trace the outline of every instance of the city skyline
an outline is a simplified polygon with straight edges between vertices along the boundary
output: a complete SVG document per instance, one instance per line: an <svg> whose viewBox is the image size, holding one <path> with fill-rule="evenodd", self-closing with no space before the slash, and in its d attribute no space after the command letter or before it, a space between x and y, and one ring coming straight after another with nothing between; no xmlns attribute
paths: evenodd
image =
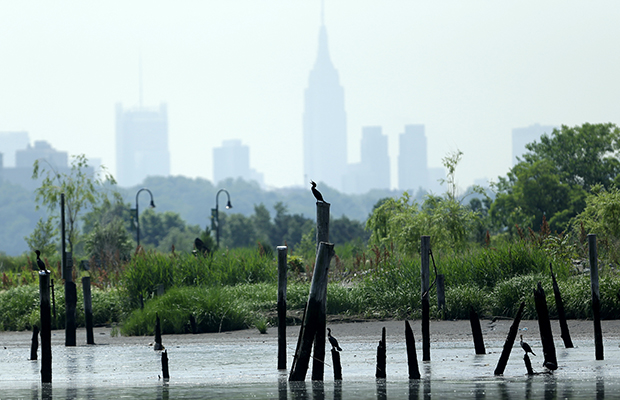
<svg viewBox="0 0 620 400"><path fill-rule="evenodd" d="M225 140L238 138L252 149L252 167L264 173L266 186L303 185L303 95L317 53L317 33L321 25L321 2L290 3L285 1L220 3L110 2L102 4L74 4L65 8L43 3L31 8L27 1L0 5L0 31L6 39L0 45L3 60L0 77L0 131L28 131L33 141L45 140L73 155L83 153L100 160L115 174L114 105L120 103L130 106L139 104L139 58L142 62L144 105L168 104L171 175L213 177L211 150ZM347 119L347 163L359 163L362 126L380 126L388 139L392 171L396 170L398 136L406 124L425 124L429 170L441 166L441 158L458 149L465 153L457 171L457 181L462 188L481 178L496 179L511 168L511 129L539 124L555 126L617 121L620 110L617 49L620 41L620 5L610 1L587 3L555 1L462 2L452 1L429 5L395 0L387 5L369 1L325 2L324 20L329 36L329 51L344 90ZM393 171L391 187L399 186Z"/></svg>

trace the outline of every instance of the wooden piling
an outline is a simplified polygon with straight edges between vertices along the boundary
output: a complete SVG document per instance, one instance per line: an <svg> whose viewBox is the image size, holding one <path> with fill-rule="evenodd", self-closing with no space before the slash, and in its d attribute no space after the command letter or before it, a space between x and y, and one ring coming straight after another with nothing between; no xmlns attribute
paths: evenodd
<svg viewBox="0 0 620 400"><path fill-rule="evenodd" d="M169 365L168 361L167 350L164 350L161 355L162 373L163 378L164 380L168 380L170 378L169 373Z"/></svg>
<svg viewBox="0 0 620 400"><path fill-rule="evenodd" d="M340 353L336 350L332 348L331 351L333 368L334 376L334 380L337 381L341 381L342 379L342 370L340 357Z"/></svg>
<svg viewBox="0 0 620 400"><path fill-rule="evenodd" d="M421 284L422 306L422 329L423 351L423 361L431 361L430 352L430 312L429 299L430 277L430 265L429 261L430 251L430 236L421 236Z"/></svg>
<svg viewBox="0 0 620 400"><path fill-rule="evenodd" d="M441 313L443 320L446 316L446 312L445 308L446 306L445 299L445 278L444 274L438 274L436 278L437 298L438 309Z"/></svg>
<svg viewBox="0 0 620 400"><path fill-rule="evenodd" d="M76 317L77 295L76 283L72 281L65 281L65 346L76 346Z"/></svg>
<svg viewBox="0 0 620 400"><path fill-rule="evenodd" d="M87 344L95 344L94 340L93 327L93 320L92 303L91 292L90 277L85 275L82 279L83 294L84 308L86 331L87 339Z"/></svg>
<svg viewBox="0 0 620 400"><path fill-rule="evenodd" d="M327 275L330 262L335 253L333 248L334 244L321 242L317 253L313 277L305 313L304 318L304 322L300 330L300 342L296 351L288 381L304 381L307 372L313 343L317 337L317 330L321 325L323 330L322 335L323 354L324 356L325 336L325 319L327 284ZM313 368L319 363L323 364L325 360L317 357L319 354L314 353L315 360ZM313 373L313 379L316 377Z"/></svg>
<svg viewBox="0 0 620 400"><path fill-rule="evenodd" d="M527 353L524 356L524 362L527 372L528 375L534 375L534 372L532 368L531 361Z"/></svg>
<svg viewBox="0 0 620 400"><path fill-rule="evenodd" d="M548 368L552 370L557 369L557 360L555 348L547 305L545 293L540 282L538 282L537 287L534 291L534 297L538 320L539 329L543 348L544 360L544 365L549 366Z"/></svg>
<svg viewBox="0 0 620 400"><path fill-rule="evenodd" d="M278 369L286 369L286 306L287 278L287 246L277 246L278 258L278 294L277 298L278 326Z"/></svg>
<svg viewBox="0 0 620 400"><path fill-rule="evenodd" d="M480 322L479 317L476 311L471 306L469 316L475 348L475 353L478 355L486 354Z"/></svg>
<svg viewBox="0 0 620 400"><path fill-rule="evenodd" d="M37 355L38 351L39 339L38 341L39 333L39 328L36 324L33 327L33 333L31 343L31 347L30 360L36 360L38 359Z"/></svg>
<svg viewBox="0 0 620 400"><path fill-rule="evenodd" d="M502 375L504 371L514 344L515 339L518 331L518 327L523 314L523 310L525 306L525 302L521 302L519 309L515 318L511 326L506 340L503 347L502 353L499 360L493 375Z"/></svg>
<svg viewBox="0 0 620 400"><path fill-rule="evenodd" d="M409 379L420 379L421 376L419 371L414 335L408 320L405 320L405 333L407 353Z"/></svg>
<svg viewBox="0 0 620 400"><path fill-rule="evenodd" d="M384 326L382 329L382 337L377 348L377 357L376 374L376 378L381 379L386 379L386 329Z"/></svg>
<svg viewBox="0 0 620 400"><path fill-rule="evenodd" d="M39 276L40 302L41 346L41 379L42 383L52 383L52 361L51 338L51 324L50 301L50 275L45 271L40 271Z"/></svg>
<svg viewBox="0 0 620 400"><path fill-rule="evenodd" d="M54 279L51 279L51 288L52 308L53 322L53 326L56 327L57 321L56 305L55 300L55 292Z"/></svg>
<svg viewBox="0 0 620 400"><path fill-rule="evenodd" d="M164 348L163 344L162 343L161 333L160 320L158 314L156 314L155 336L154 350L163 350Z"/></svg>
<svg viewBox="0 0 620 400"><path fill-rule="evenodd" d="M556 305L558 313L558 317L561 331L561 337L563 340L565 348L573 348L574 346L571 339L568 326L564 307L561 295L557 281L554 273L552 268L552 264L550 262L550 271L552 279L553 288Z"/></svg>
<svg viewBox="0 0 620 400"><path fill-rule="evenodd" d="M329 243L329 230L330 208L330 204L323 202L316 202L316 219L317 223L316 228L316 240L317 250L318 252L318 247L321 242Z"/></svg>
<svg viewBox="0 0 620 400"><path fill-rule="evenodd" d="M594 324L595 356L597 360L604 360L604 353L602 331L600 315L600 301L599 284L596 235L594 234L588 234L589 252L590 269L591 287L592 305Z"/></svg>

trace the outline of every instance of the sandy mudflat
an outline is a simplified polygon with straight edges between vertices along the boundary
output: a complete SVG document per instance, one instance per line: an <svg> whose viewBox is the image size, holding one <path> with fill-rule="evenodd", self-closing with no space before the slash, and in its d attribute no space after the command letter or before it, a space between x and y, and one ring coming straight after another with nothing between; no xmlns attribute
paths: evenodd
<svg viewBox="0 0 620 400"><path fill-rule="evenodd" d="M360 342L374 342L380 339L382 327L386 328L388 342L404 342L404 321L381 321L336 323L327 323L334 335L340 340L351 337ZM277 328L270 327L267 334L260 334L257 329L251 329L228 332L191 335L164 335L162 341L167 346L205 342L256 341L271 342L277 340ZM466 320L457 321L430 321L431 342L467 342L472 341L470 321ZM94 336L96 344L133 345L147 345L153 342L152 336L141 337L111 336L112 329L107 327L95 328ZM504 341L508 333L512 320L498 320L494 322L487 320L480 320L485 341ZM32 336L32 332L0 332L0 348L29 347ZM569 320L568 324L572 340L584 340L593 339L594 326L593 321L581 320ZM532 342L539 340L538 320L523 320L519 326L519 333ZM620 320L602 321L603 336L605 340L620 339ZM64 345L64 330L54 330L52 334L52 345ZM286 330L290 345L298 336L299 326L290 326ZM421 320L410 321L417 342L421 339ZM77 346L85 345L86 341L85 329L77 329ZM560 329L558 321L552 321L552 331L556 341L560 341Z"/></svg>

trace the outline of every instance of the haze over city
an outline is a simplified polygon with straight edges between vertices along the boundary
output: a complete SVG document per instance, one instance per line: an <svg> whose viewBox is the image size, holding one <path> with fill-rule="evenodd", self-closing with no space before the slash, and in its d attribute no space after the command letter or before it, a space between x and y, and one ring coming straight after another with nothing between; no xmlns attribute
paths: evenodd
<svg viewBox="0 0 620 400"><path fill-rule="evenodd" d="M304 185L302 133L305 89L317 55L322 8L319 0L300 2L281 1L189 2L124 2L86 3L4 2L0 7L0 55L0 131L28 131L31 141L46 140L56 149L99 159L115 174L115 105L136 106L141 102L151 108L167 103L171 174L213 179L212 149L233 138L250 147L250 166L263 174L267 185L273 187ZM392 168L391 187L397 187L398 136L407 124L424 124L428 147L428 167L440 167L442 157L459 149L465 154L456 175L461 188L481 179L495 179L511 168L511 129L537 124L549 125L618 122L620 83L616 73L620 68L620 3L609 1L590 2L564 1L532 2L452 1L421 3L416 2L324 1L323 18L327 31L330 56L344 91L344 105L346 113L348 163L359 162L362 126L379 125L388 137Z"/></svg>

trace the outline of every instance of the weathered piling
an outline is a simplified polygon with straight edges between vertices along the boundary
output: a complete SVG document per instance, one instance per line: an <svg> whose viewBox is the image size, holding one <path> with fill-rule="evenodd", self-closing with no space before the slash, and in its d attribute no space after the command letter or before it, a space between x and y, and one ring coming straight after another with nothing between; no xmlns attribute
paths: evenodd
<svg viewBox="0 0 620 400"><path fill-rule="evenodd" d="M527 372L528 375L534 375L534 372L532 368L531 361L527 353L524 356L524 362Z"/></svg>
<svg viewBox="0 0 620 400"><path fill-rule="evenodd" d="M377 348L377 357L376 374L376 378L381 379L386 379L386 329L384 326L382 329L382 337Z"/></svg>
<svg viewBox="0 0 620 400"><path fill-rule="evenodd" d="M71 253L66 253L65 197L65 193L61 193L61 249L62 277L65 281L64 290L65 288L65 346L76 346L76 317L77 295L76 285L73 281L72 272L72 260Z"/></svg>
<svg viewBox="0 0 620 400"><path fill-rule="evenodd" d="M538 282L537 287L534 291L534 299L538 318L538 322L544 356L544 365L553 370L557 369L557 360L555 348L547 305L545 293L540 282Z"/></svg>
<svg viewBox="0 0 620 400"><path fill-rule="evenodd" d="M438 309L441 313L443 320L446 316L446 312L445 308L446 306L445 299L445 278L444 274L438 274L436 278L437 297L437 301Z"/></svg>
<svg viewBox="0 0 620 400"><path fill-rule="evenodd" d="M480 322L479 317L476 311L470 306L469 318L475 347L475 351L477 355L486 354Z"/></svg>
<svg viewBox="0 0 620 400"><path fill-rule="evenodd" d="M55 328L56 324L57 316L56 311L55 294L55 290L54 281L55 280L51 279L51 291L52 305L53 325Z"/></svg>
<svg viewBox="0 0 620 400"><path fill-rule="evenodd" d="M524 306L525 308L525 302L521 302L519 309L515 318L509 330L508 336L503 347L502 353L499 360L494 373L496 375L502 375L504 371L510 355L517 333L519 324L522 317Z"/></svg>
<svg viewBox="0 0 620 400"><path fill-rule="evenodd" d="M407 353L408 369L409 379L420 379L421 376L419 371L414 335L408 320L405 320L405 334Z"/></svg>
<svg viewBox="0 0 620 400"><path fill-rule="evenodd" d="M170 378L169 373L169 362L167 354L167 350L164 350L161 355L162 373L163 379L167 380Z"/></svg>
<svg viewBox="0 0 620 400"><path fill-rule="evenodd" d="M342 369L341 365L340 354L336 349L332 348L331 351L333 368L334 376L334 380L337 381L342 380Z"/></svg>
<svg viewBox="0 0 620 400"><path fill-rule="evenodd" d="M592 305L594 324L595 354L596 360L604 360L604 353L602 331L600 315L600 302L599 283L597 255L597 249L596 234L588 234L589 253L590 269L591 287Z"/></svg>
<svg viewBox="0 0 620 400"><path fill-rule="evenodd" d="M329 243L329 230L330 208L330 204L323 202L316 202L316 219L317 223L316 228L316 238L317 250L318 252L318 247L321 242Z"/></svg>
<svg viewBox="0 0 620 400"><path fill-rule="evenodd" d="M552 279L553 288L554 294L558 315L559 322L561 331L561 337L563 340L565 348L573 348L574 346L571 339L568 326L564 307L563 302L557 281L554 273L552 268L552 264L550 262L550 271Z"/></svg>
<svg viewBox="0 0 620 400"><path fill-rule="evenodd" d="M85 320L87 340L87 344L95 344L94 340L93 327L93 316L92 307L91 290L90 277L85 275L82 279L83 296Z"/></svg>
<svg viewBox="0 0 620 400"><path fill-rule="evenodd" d="M278 328L278 369L286 369L286 306L287 278L287 246L277 246L278 258L278 294L277 298Z"/></svg>
<svg viewBox="0 0 620 400"><path fill-rule="evenodd" d="M41 379L42 383L52 383L52 361L51 338L51 324L50 301L50 275L45 271L40 271L39 276L40 302L41 346Z"/></svg>
<svg viewBox="0 0 620 400"><path fill-rule="evenodd" d="M158 314L156 314L155 336L154 350L163 350L164 348L163 343L162 345L161 331L160 320Z"/></svg>
<svg viewBox="0 0 620 400"><path fill-rule="evenodd" d="M423 361L430 361L430 311L429 300L430 278L430 265L429 261L430 249L430 236L421 236L421 285L422 307L422 324L423 356Z"/></svg>
<svg viewBox="0 0 620 400"><path fill-rule="evenodd" d="M324 364L325 342L325 330L327 282L327 275L330 262L335 253L333 248L334 244L321 242L317 253L312 281L304 318L304 322L300 330L300 342L298 345L289 377L289 381L304 381L307 372L313 341L319 342L319 337L323 339L314 346L314 358L313 369L320 364L322 368ZM317 354L322 344L322 350L323 358L319 358L321 354ZM322 335L316 335L318 329L322 329ZM318 377L313 370L313 379ZM322 372L320 377L322 381Z"/></svg>
<svg viewBox="0 0 620 400"><path fill-rule="evenodd" d="M33 327L33 333L31 341L31 347L30 360L36 360L38 359L37 355L38 351L39 339L38 341L39 333L39 328L36 324Z"/></svg>

